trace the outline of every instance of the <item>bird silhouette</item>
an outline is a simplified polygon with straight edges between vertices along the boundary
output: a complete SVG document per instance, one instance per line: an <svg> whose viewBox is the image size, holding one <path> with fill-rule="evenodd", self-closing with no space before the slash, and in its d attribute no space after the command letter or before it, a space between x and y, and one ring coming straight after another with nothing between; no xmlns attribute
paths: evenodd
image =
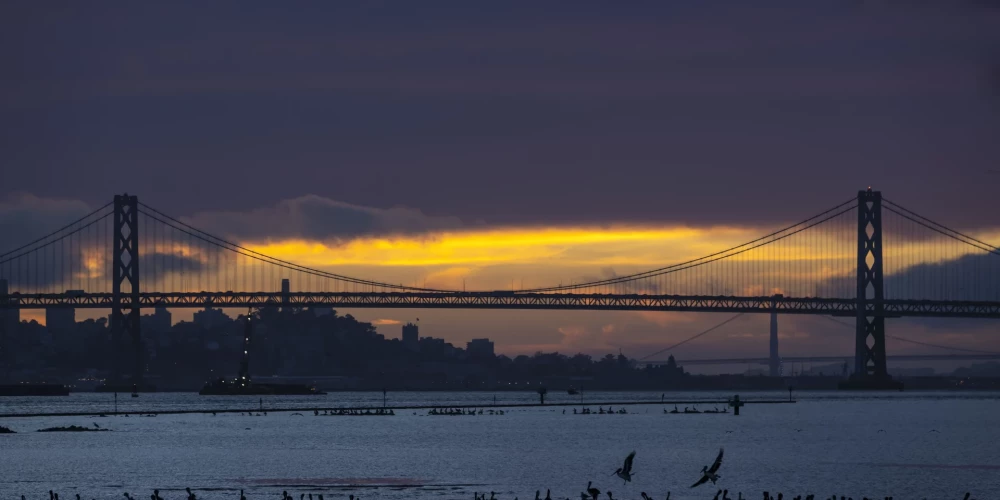
<svg viewBox="0 0 1000 500"><path fill-rule="evenodd" d="M587 490L586 488L587 493L591 496L593 500L597 500L600 494L601 493L599 489L592 487L592 481L588 481Z"/></svg>
<svg viewBox="0 0 1000 500"><path fill-rule="evenodd" d="M624 480L626 484L631 480L633 463L636 452L632 451L626 458L622 467L617 469L612 475L616 475Z"/></svg>
<svg viewBox="0 0 1000 500"><path fill-rule="evenodd" d="M696 487L709 481L709 480L714 484L720 477L717 472L721 466L724 451L721 447L718 455L711 467L707 466L703 467L702 472L702 477L690 487L692 488Z"/></svg>

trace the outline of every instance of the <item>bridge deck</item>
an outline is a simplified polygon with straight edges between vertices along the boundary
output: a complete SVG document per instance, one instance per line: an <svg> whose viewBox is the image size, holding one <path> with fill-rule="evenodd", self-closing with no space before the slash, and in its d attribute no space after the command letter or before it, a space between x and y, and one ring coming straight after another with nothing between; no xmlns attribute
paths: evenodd
<svg viewBox="0 0 1000 500"><path fill-rule="evenodd" d="M288 307L488 309L664 311L746 313L772 313L772 297L704 296L621 294L478 292L300 292L284 295L280 292L179 292L175 293L140 293L139 307L198 308L212 307L233 308ZM1000 302L947 301L933 300L884 300L881 304L882 311L878 312L878 303L869 301L865 307L869 316L903 317L1000 318ZM112 293L0 294L0 309L37 309L67 307L111 309ZM805 314L856 317L858 302L854 299L806 297L784 297L776 302L773 310L781 314ZM124 307L132 306L125 301Z"/></svg>

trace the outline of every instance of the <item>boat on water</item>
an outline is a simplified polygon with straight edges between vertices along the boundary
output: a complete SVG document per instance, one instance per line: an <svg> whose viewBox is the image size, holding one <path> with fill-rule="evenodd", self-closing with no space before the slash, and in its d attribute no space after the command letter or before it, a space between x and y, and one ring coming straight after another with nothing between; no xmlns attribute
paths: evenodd
<svg viewBox="0 0 1000 500"><path fill-rule="evenodd" d="M65 396L69 395L69 390L63 385L59 384L27 383L17 384L0 385L0 396Z"/></svg>
<svg viewBox="0 0 1000 500"><path fill-rule="evenodd" d="M241 360L239 373L237 377L229 379L221 378L209 382L199 391L199 395L319 395L326 394L315 387L299 384L254 383L249 374L249 353L252 329L252 316L248 314L245 325L243 349L244 353Z"/></svg>
<svg viewBox="0 0 1000 500"><path fill-rule="evenodd" d="M568 396L569 395L578 395L579 393L579 391L573 387L571 387L567 389Z"/></svg>

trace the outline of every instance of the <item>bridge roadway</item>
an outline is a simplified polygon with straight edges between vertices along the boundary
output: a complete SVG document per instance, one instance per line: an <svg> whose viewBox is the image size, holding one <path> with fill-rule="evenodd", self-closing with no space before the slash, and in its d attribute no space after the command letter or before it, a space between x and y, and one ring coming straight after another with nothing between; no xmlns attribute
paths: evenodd
<svg viewBox="0 0 1000 500"><path fill-rule="evenodd" d="M891 361L957 361L980 360L991 360L1000 359L1000 353L996 354L959 354L937 355L888 355L887 359ZM735 358L676 360L677 364L682 366L699 365L746 364L755 364L766 365L770 364L770 358L764 357L756 358ZM815 356L793 357L780 357L781 363L810 363L833 362L853 362L854 355L847 355L843 356ZM654 361L640 361L641 365L651 364L655 366L668 364L664 359Z"/></svg>
<svg viewBox="0 0 1000 500"><path fill-rule="evenodd" d="M764 313L826 315L856 317L858 300L849 298L784 297L778 300L772 312L772 297L700 296L627 294L472 292L295 292L284 295L280 292L228 292L144 292L139 294L139 307L199 308L212 307L232 308L289 307L477 309L578 310L672 311L689 312ZM877 304L869 301L865 306L869 316L901 317L1000 318L1000 302L905 300L883 300L881 313L876 310ZM112 309L112 293L69 293L0 295L0 309L39 309L64 307ZM132 307L129 295L122 293L122 308Z"/></svg>

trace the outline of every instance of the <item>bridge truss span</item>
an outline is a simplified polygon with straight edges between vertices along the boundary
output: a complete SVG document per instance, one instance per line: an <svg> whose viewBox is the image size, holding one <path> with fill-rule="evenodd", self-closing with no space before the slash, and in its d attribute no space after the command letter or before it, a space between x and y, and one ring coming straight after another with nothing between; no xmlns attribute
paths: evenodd
<svg viewBox="0 0 1000 500"><path fill-rule="evenodd" d="M354 308L382 308L564 310L744 313L814 315L853 317L857 315L857 301L853 299L820 298L653 295L635 294L620 295L612 294L475 292L317 292L284 294L280 292L151 292L139 294L138 308L255 308L280 307L349 309ZM866 303L866 311L870 317L877 314L886 317L1000 318L1000 303L964 301L927 301L890 299L882 302L881 309L874 303ZM86 309L110 308L113 304L113 293L86 294L57 293L53 294L10 295L0 308L42 309L67 307Z"/></svg>

